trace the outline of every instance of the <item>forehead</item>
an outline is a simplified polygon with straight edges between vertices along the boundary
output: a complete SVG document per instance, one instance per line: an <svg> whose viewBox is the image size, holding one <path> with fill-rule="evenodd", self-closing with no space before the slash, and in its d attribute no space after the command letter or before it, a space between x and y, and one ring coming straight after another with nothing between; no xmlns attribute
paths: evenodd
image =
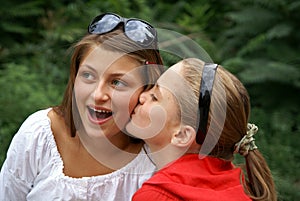
<svg viewBox="0 0 300 201"><path fill-rule="evenodd" d="M165 88L171 92L176 98L176 99L180 99L180 97L183 97L188 95L190 87L189 86L181 73L182 69L182 64L181 62L172 66L162 74L160 78L158 79L157 84L161 87Z"/></svg>
<svg viewBox="0 0 300 201"><path fill-rule="evenodd" d="M82 65L88 65L93 67L104 72L105 71L112 71L119 70L128 71L136 67L141 65L140 61L137 59L124 53L119 52L115 52L103 49L99 46L92 49L91 50L83 60L81 64Z"/></svg>

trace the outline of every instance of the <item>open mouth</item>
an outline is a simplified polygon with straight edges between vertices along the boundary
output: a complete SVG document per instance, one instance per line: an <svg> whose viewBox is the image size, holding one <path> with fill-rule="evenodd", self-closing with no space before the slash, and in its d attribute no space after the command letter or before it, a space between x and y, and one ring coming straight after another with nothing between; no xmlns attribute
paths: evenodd
<svg viewBox="0 0 300 201"><path fill-rule="evenodd" d="M93 108L88 107L88 110L91 118L95 121L102 121L106 119L111 117L113 113L112 112L112 111L105 110L101 110Z"/></svg>

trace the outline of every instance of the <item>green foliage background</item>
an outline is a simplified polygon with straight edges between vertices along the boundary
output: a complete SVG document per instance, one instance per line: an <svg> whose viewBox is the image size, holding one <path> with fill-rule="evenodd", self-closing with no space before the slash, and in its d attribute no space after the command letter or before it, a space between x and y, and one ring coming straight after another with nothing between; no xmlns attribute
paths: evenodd
<svg viewBox="0 0 300 201"><path fill-rule="evenodd" d="M260 130L257 139L257 143L267 160L274 175L279 194L279 200L290 201L300 200L300 142L299 137L300 121L299 98L300 86L300 0L242 0L236 1L214 0L165 0L157 1L135 0L108 0L104 1L94 0L64 0L60 1L52 0L47 1L41 0L12 0L1 2L0 13L0 90L0 165L3 163L8 146L13 136L26 117L34 111L60 103L69 71L69 47L79 39L86 31L87 26L91 19L100 13L109 11L118 13L123 16L143 18L159 28L169 29L188 36L194 40L206 50L216 63L221 64L240 78L249 91L252 101L252 109L251 120L259 126ZM164 54L166 65L174 64L174 58Z"/></svg>

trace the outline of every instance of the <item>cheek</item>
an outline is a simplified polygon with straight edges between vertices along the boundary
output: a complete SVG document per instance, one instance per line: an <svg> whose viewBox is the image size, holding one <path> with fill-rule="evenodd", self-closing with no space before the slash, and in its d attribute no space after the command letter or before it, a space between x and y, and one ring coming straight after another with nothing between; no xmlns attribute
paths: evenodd
<svg viewBox="0 0 300 201"><path fill-rule="evenodd" d="M164 136L165 132L164 131L166 124L166 119L167 117L165 112L162 107L158 105L144 104L142 105L137 107L135 111L135 113L132 117L132 120L128 127L127 131L132 134L137 136L142 139L147 140L160 138L160 136Z"/></svg>
<svg viewBox="0 0 300 201"><path fill-rule="evenodd" d="M132 94L132 96L130 98L129 107L129 111L131 114L138 103L140 94L141 94L143 90L142 88L137 90Z"/></svg>
<svg viewBox="0 0 300 201"><path fill-rule="evenodd" d="M137 89L139 90L135 90L124 92L115 92L112 97L113 107L119 111L125 112L131 114L138 103L139 99L139 95L142 93L142 89Z"/></svg>
<svg viewBox="0 0 300 201"><path fill-rule="evenodd" d="M75 96L75 97L77 104L82 104L82 103L86 98L90 96L91 92L93 91L91 86L84 84L81 82L77 80L75 80L74 87L73 92L74 90Z"/></svg>
<svg viewBox="0 0 300 201"><path fill-rule="evenodd" d="M140 109L139 107L139 111L136 115L137 119L134 119L139 122L141 127L145 128L150 126L151 122L150 113L151 108L148 107L144 105L143 106L142 105Z"/></svg>
<svg viewBox="0 0 300 201"><path fill-rule="evenodd" d="M129 121L130 117L130 115L133 111L138 102L139 96L142 90L133 91L135 90L131 91L123 92L115 92L112 97L112 109L114 112L114 120L120 129L124 128L125 124Z"/></svg>
<svg viewBox="0 0 300 201"><path fill-rule="evenodd" d="M85 95L86 91L84 90L84 86L82 86L82 85L76 78L74 85L74 89L73 89L75 96L75 97L77 104L81 102L80 101Z"/></svg>

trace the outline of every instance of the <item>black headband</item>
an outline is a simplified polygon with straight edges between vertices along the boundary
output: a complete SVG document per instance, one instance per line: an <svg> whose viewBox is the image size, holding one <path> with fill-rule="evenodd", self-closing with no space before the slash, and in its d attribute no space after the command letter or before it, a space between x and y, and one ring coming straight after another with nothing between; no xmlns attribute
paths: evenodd
<svg viewBox="0 0 300 201"><path fill-rule="evenodd" d="M199 118L199 126L198 131L196 137L196 142L199 144L203 144L205 137L207 133L207 128L208 118L211 100L211 96L215 77L215 74L217 70L218 65L217 64L209 63L205 63L202 74L202 76L200 88L199 100L198 104L200 120Z"/></svg>

